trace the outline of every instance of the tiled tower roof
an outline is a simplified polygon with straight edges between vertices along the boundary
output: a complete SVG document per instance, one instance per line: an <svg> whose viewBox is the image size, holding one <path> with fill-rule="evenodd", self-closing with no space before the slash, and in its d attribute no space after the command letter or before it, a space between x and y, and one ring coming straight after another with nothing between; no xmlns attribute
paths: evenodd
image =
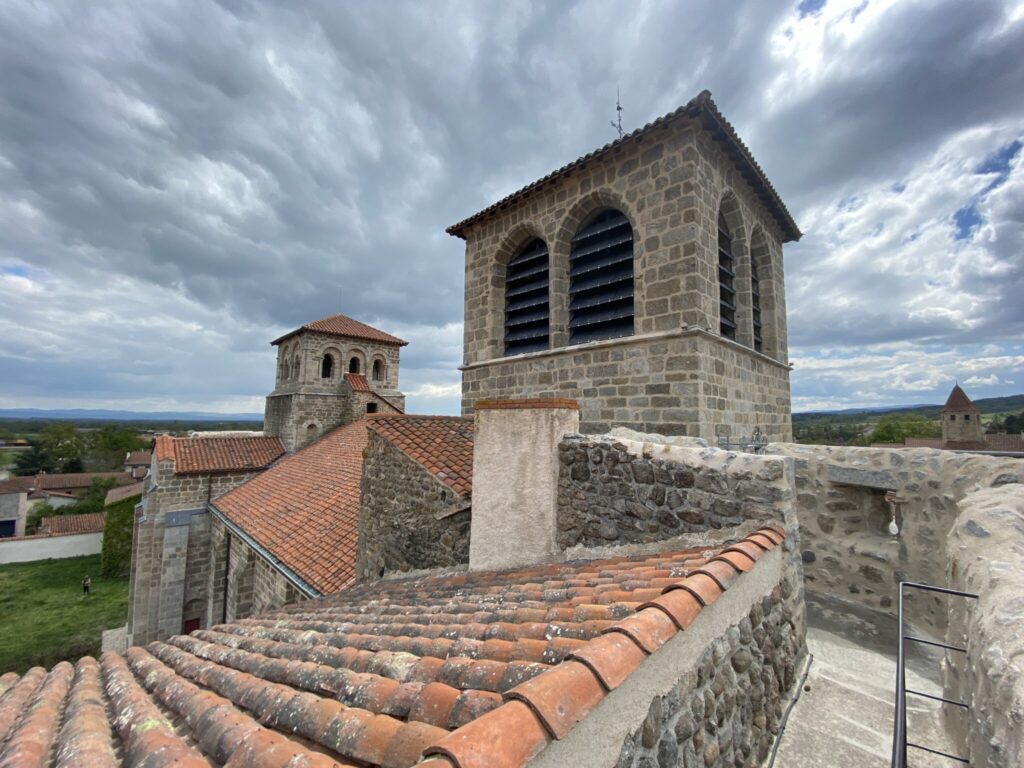
<svg viewBox="0 0 1024 768"><path fill-rule="evenodd" d="M342 314L336 314L305 324L299 328L288 333L270 343L274 346L303 331L311 331L334 336L357 339L384 344L399 346L406 346L408 342L399 338Z"/></svg>
<svg viewBox="0 0 1024 768"><path fill-rule="evenodd" d="M718 109L709 91L705 90L681 107L579 158L514 192L475 214L447 228L447 234L463 237L466 228L519 201L534 191L570 174L578 168L593 160L604 156L623 145L639 141L652 132L683 118L698 118L702 127L711 132L733 158L740 173L749 183L778 224L786 242L799 240L802 233L775 189L731 124Z"/></svg>
<svg viewBox="0 0 1024 768"><path fill-rule="evenodd" d="M981 413L973 404L962 388L957 383L950 394L945 405L941 410L941 413L970 411L976 413Z"/></svg>

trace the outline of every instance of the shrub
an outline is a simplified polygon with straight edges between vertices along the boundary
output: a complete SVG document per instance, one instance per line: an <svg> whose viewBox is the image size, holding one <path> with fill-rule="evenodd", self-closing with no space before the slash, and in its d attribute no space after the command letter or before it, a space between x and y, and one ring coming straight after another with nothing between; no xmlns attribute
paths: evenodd
<svg viewBox="0 0 1024 768"><path fill-rule="evenodd" d="M102 544L100 574L105 577L114 578L127 576L130 570L134 514L134 509L142 496L134 496L111 505L105 509L104 535Z"/></svg>

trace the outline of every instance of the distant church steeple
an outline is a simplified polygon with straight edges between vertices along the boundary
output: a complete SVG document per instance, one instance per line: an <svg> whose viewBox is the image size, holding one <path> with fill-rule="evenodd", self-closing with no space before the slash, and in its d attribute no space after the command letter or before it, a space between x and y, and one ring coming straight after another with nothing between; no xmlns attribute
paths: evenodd
<svg viewBox="0 0 1024 768"><path fill-rule="evenodd" d="M945 404L940 413L942 424L942 437L944 442L984 442L984 436L981 421L981 413L973 404L965 392L957 383L952 390Z"/></svg>

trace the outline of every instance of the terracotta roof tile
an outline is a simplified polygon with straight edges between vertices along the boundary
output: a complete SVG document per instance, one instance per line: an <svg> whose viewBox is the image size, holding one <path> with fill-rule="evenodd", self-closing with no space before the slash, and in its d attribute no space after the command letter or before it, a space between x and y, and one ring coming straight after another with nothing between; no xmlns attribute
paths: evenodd
<svg viewBox="0 0 1024 768"><path fill-rule="evenodd" d="M151 464L152 452L151 450L141 450L139 451L134 451L127 454L124 464L130 466L148 466Z"/></svg>
<svg viewBox="0 0 1024 768"><path fill-rule="evenodd" d="M474 423L471 418L440 416L388 415L369 418L367 423L372 430L390 442L461 496L471 495Z"/></svg>
<svg viewBox="0 0 1024 768"><path fill-rule="evenodd" d="M715 548L543 565L503 572L476 572L359 584L327 597L295 604L261 616L207 629L94 660L0 677L0 764L104 765L193 766L221 765L284 768L332 766L462 768L517 768L569 731L665 643L700 616L701 604L686 588L721 590L708 570L727 584L740 577ZM769 549L777 546L775 529L756 534ZM728 549L739 558L747 545L764 554L749 538ZM668 592L645 603L638 596L663 590ZM597 600L614 592L622 601L604 604Z"/></svg>
<svg viewBox="0 0 1024 768"><path fill-rule="evenodd" d="M705 90L683 106L579 158L514 192L475 214L447 228L447 234L463 237L467 227L516 202L538 189L569 174L579 167L624 145L638 140L657 129L683 118L700 118L703 127L714 132L722 138L726 151L732 154L742 175L746 178L779 225L786 241L799 240L802 234L778 194L734 128L718 109L709 92Z"/></svg>
<svg viewBox="0 0 1024 768"><path fill-rule="evenodd" d="M174 460L176 475L239 472L260 470L269 466L285 452L279 438L267 436L241 437L192 437L186 438L161 435L155 439L154 451L158 461Z"/></svg>
<svg viewBox="0 0 1024 768"><path fill-rule="evenodd" d="M997 433L984 435L985 450L997 451L1024 452L1024 434L1013 434Z"/></svg>
<svg viewBox="0 0 1024 768"><path fill-rule="evenodd" d="M303 331L311 331L328 335L350 338L398 346L406 346L408 342L342 314L336 314L305 324L298 329L292 331L273 341L271 345L276 345Z"/></svg>
<svg viewBox="0 0 1024 768"><path fill-rule="evenodd" d="M976 413L981 413L974 405L962 388L957 383L950 393L947 400L940 413L968 411Z"/></svg>
<svg viewBox="0 0 1024 768"><path fill-rule="evenodd" d="M369 382L364 374L345 373L344 376L345 381L347 382L353 391L362 392L372 392Z"/></svg>
<svg viewBox="0 0 1024 768"><path fill-rule="evenodd" d="M354 579L363 454L367 441L366 420L331 431L309 446L281 460L273 467L215 500L213 506L230 522L242 530L317 592L327 594L346 586Z"/></svg>
<svg viewBox="0 0 1024 768"><path fill-rule="evenodd" d="M105 517L103 512L74 515L62 515L42 517L40 523L40 532L55 536L88 533L103 532Z"/></svg>
<svg viewBox="0 0 1024 768"><path fill-rule="evenodd" d="M104 505L108 506L132 497L142 495L144 488L144 481L140 481L132 484L114 488L108 491L105 498Z"/></svg>

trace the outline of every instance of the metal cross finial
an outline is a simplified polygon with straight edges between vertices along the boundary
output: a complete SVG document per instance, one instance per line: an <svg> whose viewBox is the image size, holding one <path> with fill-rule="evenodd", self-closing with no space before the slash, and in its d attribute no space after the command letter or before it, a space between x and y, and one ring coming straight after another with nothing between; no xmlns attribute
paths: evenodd
<svg viewBox="0 0 1024 768"><path fill-rule="evenodd" d="M624 132L622 126L622 114L623 108L621 107L619 90L617 87L617 99L616 101L617 121L610 121L611 126L617 130L619 138L623 138Z"/></svg>

